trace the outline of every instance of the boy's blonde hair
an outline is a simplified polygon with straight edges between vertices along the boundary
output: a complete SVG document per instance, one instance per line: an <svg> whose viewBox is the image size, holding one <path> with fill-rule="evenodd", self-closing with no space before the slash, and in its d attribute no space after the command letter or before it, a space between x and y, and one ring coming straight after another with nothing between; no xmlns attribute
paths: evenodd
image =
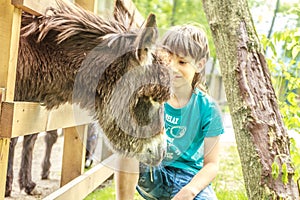
<svg viewBox="0 0 300 200"><path fill-rule="evenodd" d="M203 28L199 25L191 24L176 26L173 27L165 33L161 41L161 46L172 54L178 55L186 57L188 56L194 59L195 63L199 64L202 59L205 59L204 64L208 60L209 56L209 51L208 40L205 32ZM198 71L195 75L192 84L193 89L197 87L206 93L205 64ZM196 65L199 67L201 66Z"/></svg>

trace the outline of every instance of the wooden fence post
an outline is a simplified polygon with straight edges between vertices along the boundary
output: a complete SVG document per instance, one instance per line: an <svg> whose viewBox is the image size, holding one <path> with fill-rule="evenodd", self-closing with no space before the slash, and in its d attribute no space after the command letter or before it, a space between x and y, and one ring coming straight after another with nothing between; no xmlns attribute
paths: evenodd
<svg viewBox="0 0 300 200"><path fill-rule="evenodd" d="M86 145L87 131L87 125L80 126L74 127L64 129L64 145L63 160L62 167L61 186L66 184L83 173L84 167L84 162ZM75 3L76 3L85 9L94 12L95 0L76 0ZM72 157L72 159L69 158Z"/></svg>
<svg viewBox="0 0 300 200"><path fill-rule="evenodd" d="M64 138L64 143L63 158L62 165L61 186L62 186L69 182L83 173L84 167L85 148L87 132L87 125L84 125L80 126L67 128L63 130Z"/></svg>
<svg viewBox="0 0 300 200"><path fill-rule="evenodd" d="M0 86L1 90L0 107L0 117L2 112L2 101L10 101L10 102L14 100L14 92L16 72L17 57L19 38L21 18L21 10L11 5L10 2L5 0L0 2L0 41L1 45L0 52ZM10 137L1 137L0 140L0 200L4 199L5 193L6 178L8 159L9 147L10 141ZM0 133L1 135L1 128Z"/></svg>
<svg viewBox="0 0 300 200"><path fill-rule="evenodd" d="M75 4L76 3L82 7L83 8L92 12L96 13L95 4L97 0L75 0Z"/></svg>

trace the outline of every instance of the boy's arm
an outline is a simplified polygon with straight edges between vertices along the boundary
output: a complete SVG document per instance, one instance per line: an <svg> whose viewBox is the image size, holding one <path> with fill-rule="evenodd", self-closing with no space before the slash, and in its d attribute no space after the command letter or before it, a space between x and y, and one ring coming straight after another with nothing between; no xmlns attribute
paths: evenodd
<svg viewBox="0 0 300 200"><path fill-rule="evenodd" d="M132 158L123 158L119 157L117 161L116 170L115 168L114 177L115 181L116 199L119 200L133 200L134 198L135 191L139 176L139 163L136 159Z"/></svg>
<svg viewBox="0 0 300 200"><path fill-rule="evenodd" d="M220 136L217 136L213 137L209 137L205 138L204 143L205 147L204 148L204 165L202 169L198 172L188 184L179 191L173 199L173 200L190 199L192 200L196 195L209 185L216 176L218 171L218 169L219 157L218 159L220 148Z"/></svg>

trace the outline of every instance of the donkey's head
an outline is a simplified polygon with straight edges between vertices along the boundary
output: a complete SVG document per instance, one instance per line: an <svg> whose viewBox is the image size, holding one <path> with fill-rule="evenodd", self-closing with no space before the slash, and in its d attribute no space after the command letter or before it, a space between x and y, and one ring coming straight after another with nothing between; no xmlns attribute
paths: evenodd
<svg viewBox="0 0 300 200"><path fill-rule="evenodd" d="M95 96L92 90L91 94L95 100L92 104L96 106L94 115L102 128L108 142L114 151L124 156L135 157L140 161L150 165L155 165L159 163L164 156L166 145L164 137L163 103L170 97L170 80L169 71L163 64L162 60L157 54L155 45L158 35L155 16L151 13L140 30L132 29L118 33L109 33L103 37L103 41L88 54L77 76L81 80L87 77L93 77L93 83L87 83L94 86Z"/></svg>
<svg viewBox="0 0 300 200"><path fill-rule="evenodd" d="M102 128L108 143L115 152L125 156L135 157L142 162L152 165L158 164L163 159L165 148L163 110L163 103L170 97L170 78L168 69L164 66L161 58L157 55L155 45L157 37L156 17L151 13L141 28L136 25L128 14L121 9L117 9L114 19L107 20L68 3L58 0L58 8L50 8L44 16L33 18L29 15L24 15L22 23L23 51L27 51L25 47L32 46L30 54L39 53L36 57L43 57L47 62L41 62L37 61L35 67L40 71L42 90L37 92L35 100L44 102L49 109L67 102L75 103L90 111ZM24 82L29 81L32 77L28 77ZM33 75L36 70L32 69Z"/></svg>

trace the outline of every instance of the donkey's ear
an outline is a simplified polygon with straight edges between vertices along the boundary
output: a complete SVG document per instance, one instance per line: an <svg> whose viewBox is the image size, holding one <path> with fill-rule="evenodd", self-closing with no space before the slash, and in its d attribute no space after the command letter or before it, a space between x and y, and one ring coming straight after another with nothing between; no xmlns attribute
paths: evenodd
<svg viewBox="0 0 300 200"><path fill-rule="evenodd" d="M136 54L137 58L139 61L143 61L148 55L148 54L153 46L154 46L158 37L158 31L156 23L156 18L154 14L150 14L147 19L140 32L136 40Z"/></svg>

